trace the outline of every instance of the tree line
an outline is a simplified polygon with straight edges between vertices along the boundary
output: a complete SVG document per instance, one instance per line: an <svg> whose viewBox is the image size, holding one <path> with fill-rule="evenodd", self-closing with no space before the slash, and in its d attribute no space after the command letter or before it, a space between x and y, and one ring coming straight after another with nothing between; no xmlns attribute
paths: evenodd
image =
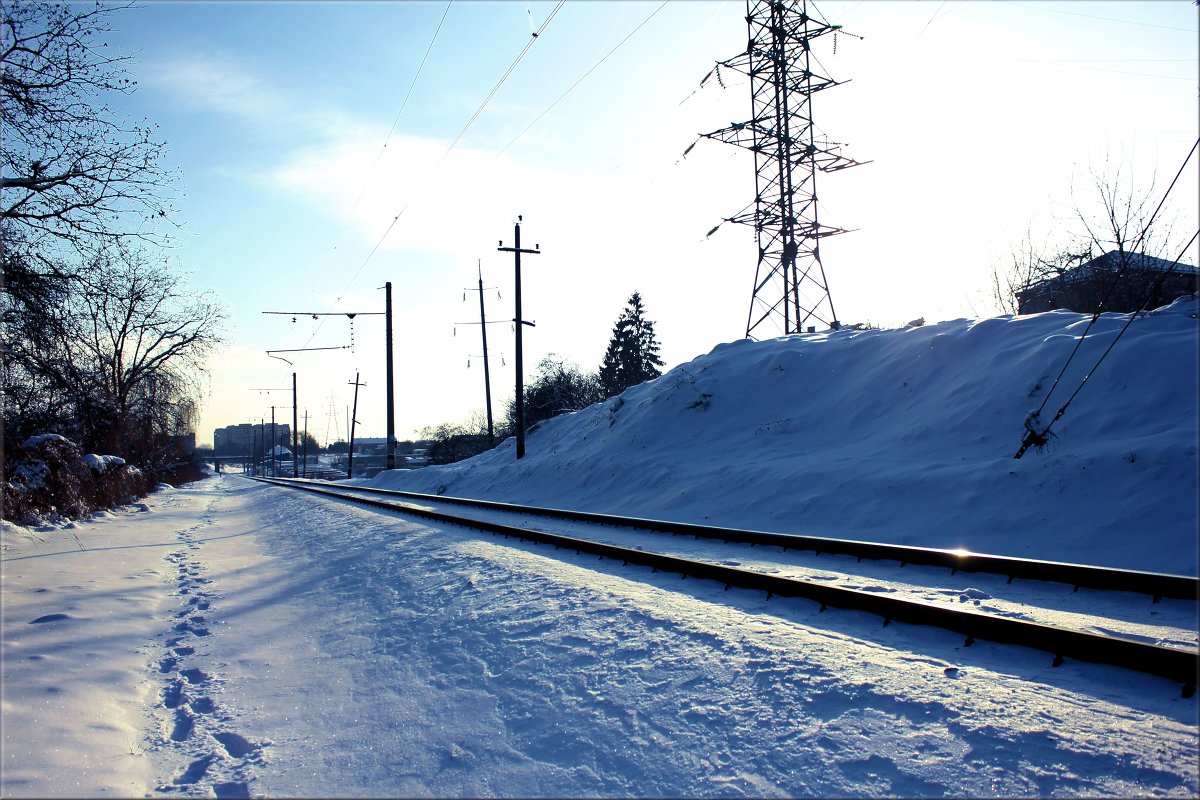
<svg viewBox="0 0 1200 800"><path fill-rule="evenodd" d="M583 409L660 375L663 363L653 321L647 318L641 295L635 291L618 317L599 368L594 371L585 371L576 364L552 354L540 361L533 376L523 387L526 424L531 428L555 416ZM470 457L490 448L493 443L488 438L483 414L479 411L463 423L445 423L422 430L422 437L433 442L429 452L433 463L448 463ZM508 400L498 430L498 440L502 440L515 432L515 398Z"/></svg>
<svg viewBox="0 0 1200 800"><path fill-rule="evenodd" d="M3 276L0 311L3 328L3 439L11 448L33 434L60 433L85 451L113 455L150 469L180 459L173 437L194 430L209 356L221 342L226 311L213 295L195 291L168 256L173 226L172 187L176 176L162 164L165 148L151 123L129 121L110 104L137 89L127 70L131 57L108 50L104 39L117 15L128 12L132 5L21 2L5 4L0 49L0 103L4 124L0 164L3 184L0 217ZM5 479L12 474L6 457Z"/></svg>

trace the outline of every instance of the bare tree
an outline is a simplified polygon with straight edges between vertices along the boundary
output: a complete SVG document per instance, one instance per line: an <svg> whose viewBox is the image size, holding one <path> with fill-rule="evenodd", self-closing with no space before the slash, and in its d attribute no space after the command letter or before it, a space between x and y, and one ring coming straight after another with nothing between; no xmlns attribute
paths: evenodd
<svg viewBox="0 0 1200 800"><path fill-rule="evenodd" d="M1006 267L993 269L991 295L1001 313L1018 313L1018 293L1037 287L1060 299L1069 298L1072 306L1089 311L1135 309L1149 297L1151 303L1162 300L1148 295L1159 273L1146 268L1147 257L1172 261L1178 254L1178 240L1169 213L1163 213L1153 179L1142 192L1136 189L1126 170L1106 163L1103 171L1091 170L1084 193L1077 192L1073 180L1071 190L1070 230L1054 245L1034 246L1031 232L1027 230L1024 240L1013 249ZM1088 274L1083 276L1078 268L1088 264Z"/></svg>
<svg viewBox="0 0 1200 800"><path fill-rule="evenodd" d="M97 238L148 237L146 222L168 215L164 191L170 176L158 164L166 145L153 140L153 128L147 124L130 124L106 104L110 96L131 93L136 85L123 68L131 56L110 54L103 41L111 16L131 6L98 3L89 9L66 3L30 2L4 2L3 41L0 51L0 106L5 124L1 159L3 196L0 213L6 239L22 230L29 244L42 249L45 237L76 244Z"/></svg>
<svg viewBox="0 0 1200 800"><path fill-rule="evenodd" d="M59 302L48 308L38 335L9 338L5 354L5 426L18 436L49 429L73 436L86 448L136 459L149 458L165 437L188 430L195 420L208 358L219 343L226 313L210 294L190 292L183 277L144 251L112 246L96 253L76 279L80 290L65 293ZM34 318L25 314L16 320L24 331Z"/></svg>
<svg viewBox="0 0 1200 800"><path fill-rule="evenodd" d="M1092 248L1081 250L1065 249L1052 253L1048 244L1035 245L1031 229L1027 229L1025 238L1010 250L1009 260L1003 269L994 266L992 273L991 298L1000 313L1016 315L1020 311L1018 293L1038 283L1054 280L1063 281L1070 270L1092 258Z"/></svg>
<svg viewBox="0 0 1200 800"><path fill-rule="evenodd" d="M105 250L82 280L87 288L72 298L72 314L80 333L70 344L75 361L96 365L98 394L112 413L102 440L109 452L132 453L138 450L139 431L131 424L135 419L144 432L176 433L176 429L154 431L143 426L157 424L168 427L192 414L199 389L196 380L206 372L208 358L219 343L226 312L211 294L189 292L182 276L170 270L162 260L153 260L142 251L121 249Z"/></svg>

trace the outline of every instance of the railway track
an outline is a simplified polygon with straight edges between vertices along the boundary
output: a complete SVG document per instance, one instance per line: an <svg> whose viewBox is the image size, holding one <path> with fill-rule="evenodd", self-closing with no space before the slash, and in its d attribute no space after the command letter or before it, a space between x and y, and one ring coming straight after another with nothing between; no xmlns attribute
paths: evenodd
<svg viewBox="0 0 1200 800"><path fill-rule="evenodd" d="M1123 667L1180 682L1184 698L1194 696L1199 666L1195 637L1177 635L1194 627L1200 581L1193 577L927 548L734 529L363 487L333 486L325 482L285 479L257 479L265 482L442 522L456 524L692 577L722 582L725 586L764 591L770 596L807 598L827 607L860 610L883 617L884 625L894 621L933 626L960 633L968 646L977 639L1028 646L1053 654L1055 667L1068 658ZM882 584L841 579L839 586L826 568L784 567L768 550L784 554L803 550L815 555L834 555L857 570L864 560L878 563L874 572L898 572L892 564L925 566L925 573L973 573L993 576L993 581L1007 587L1020 577L1023 586L1066 584L1071 595L1084 589L1105 595L1114 611L1129 606L1128 591L1146 595L1140 602L1175 606L1190 623L1178 623L1168 645L1095 619L1060 624L1072 614L1051 614L1051 624L1029 618L1019 603L995 609L999 602L982 603L973 596L991 597L984 592L937 589L898 590ZM753 547L760 558L735 561L713 553L732 542L742 557ZM686 538L708 552L697 555L663 534ZM556 522L533 526L530 517Z"/></svg>

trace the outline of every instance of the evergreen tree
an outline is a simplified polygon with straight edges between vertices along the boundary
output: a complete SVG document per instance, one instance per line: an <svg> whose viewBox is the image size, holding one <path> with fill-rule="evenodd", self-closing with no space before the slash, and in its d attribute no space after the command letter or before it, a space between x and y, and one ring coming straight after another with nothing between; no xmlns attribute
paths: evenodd
<svg viewBox="0 0 1200 800"><path fill-rule="evenodd" d="M640 293L634 292L617 321L599 372L599 379L602 392L605 397L618 395L628 388L659 376L664 363L659 356L660 347L655 334L653 321L646 319Z"/></svg>

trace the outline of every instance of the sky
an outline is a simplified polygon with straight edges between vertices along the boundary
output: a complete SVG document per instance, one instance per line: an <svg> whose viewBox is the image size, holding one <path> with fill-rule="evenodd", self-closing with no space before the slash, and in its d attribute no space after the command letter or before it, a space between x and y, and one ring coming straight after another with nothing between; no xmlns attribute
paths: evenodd
<svg viewBox="0 0 1200 800"><path fill-rule="evenodd" d="M526 373L548 354L594 370L630 294L640 292L669 368L744 335L754 274L753 230L720 222L753 200L752 156L708 139L681 158L698 136L749 117L748 80L699 83L715 64L746 48L745 4L737 2L573 2L147 3L119 15L111 43L136 55L137 92L119 105L126 114L158 123L178 179L176 246L166 254L200 289L216 292L231 312L224 350L214 359L196 439L207 444L215 427L291 417L291 376L297 374L299 417L321 443L345 437L356 374L361 380L357 436L385 435L384 317L276 315L263 312L383 312L385 282L393 288L396 435L413 439L426 426L465 421L485 406L476 271L485 283L494 407L498 416L514 385L513 257L495 248L513 243L513 225L521 215L523 245L541 249L522 263ZM815 7L831 23L844 25L835 55L827 36L817 58L842 85L816 95L816 124L864 166L818 178L822 221L853 232L822 241L824 265L840 321L883 326L995 314L990 278L1025 237L1052 247L1077 231L1073 208L1091 208L1093 175L1116 176L1158 199L1197 138L1197 7L1189 2L827 2ZM1167 208L1184 242L1197 225L1195 159ZM269 356L266 350L329 348Z"/></svg>
<svg viewBox="0 0 1200 800"><path fill-rule="evenodd" d="M85 518L0 522L1 793L6 797L1129 797L1195 797L1200 784L1196 695L1186 698L1178 681L1042 652L879 617L667 572L259 483L230 471ZM732 342L599 405L553 418L530 432L527 457L513 464L513 441L454 465L388 471L353 483L664 519L1197 576L1198 300L1188 297L1136 319L1065 312ZM967 571L708 540L491 511L471 516L889 597L1196 651L1197 603ZM1089 371L1092 377L1056 425L1051 445L1013 458L1030 407L1056 409ZM1089 334L1057 388L1050 381L1085 330ZM843 389L802 396L835 374ZM463 513L449 504L420 500L419 507Z"/></svg>

